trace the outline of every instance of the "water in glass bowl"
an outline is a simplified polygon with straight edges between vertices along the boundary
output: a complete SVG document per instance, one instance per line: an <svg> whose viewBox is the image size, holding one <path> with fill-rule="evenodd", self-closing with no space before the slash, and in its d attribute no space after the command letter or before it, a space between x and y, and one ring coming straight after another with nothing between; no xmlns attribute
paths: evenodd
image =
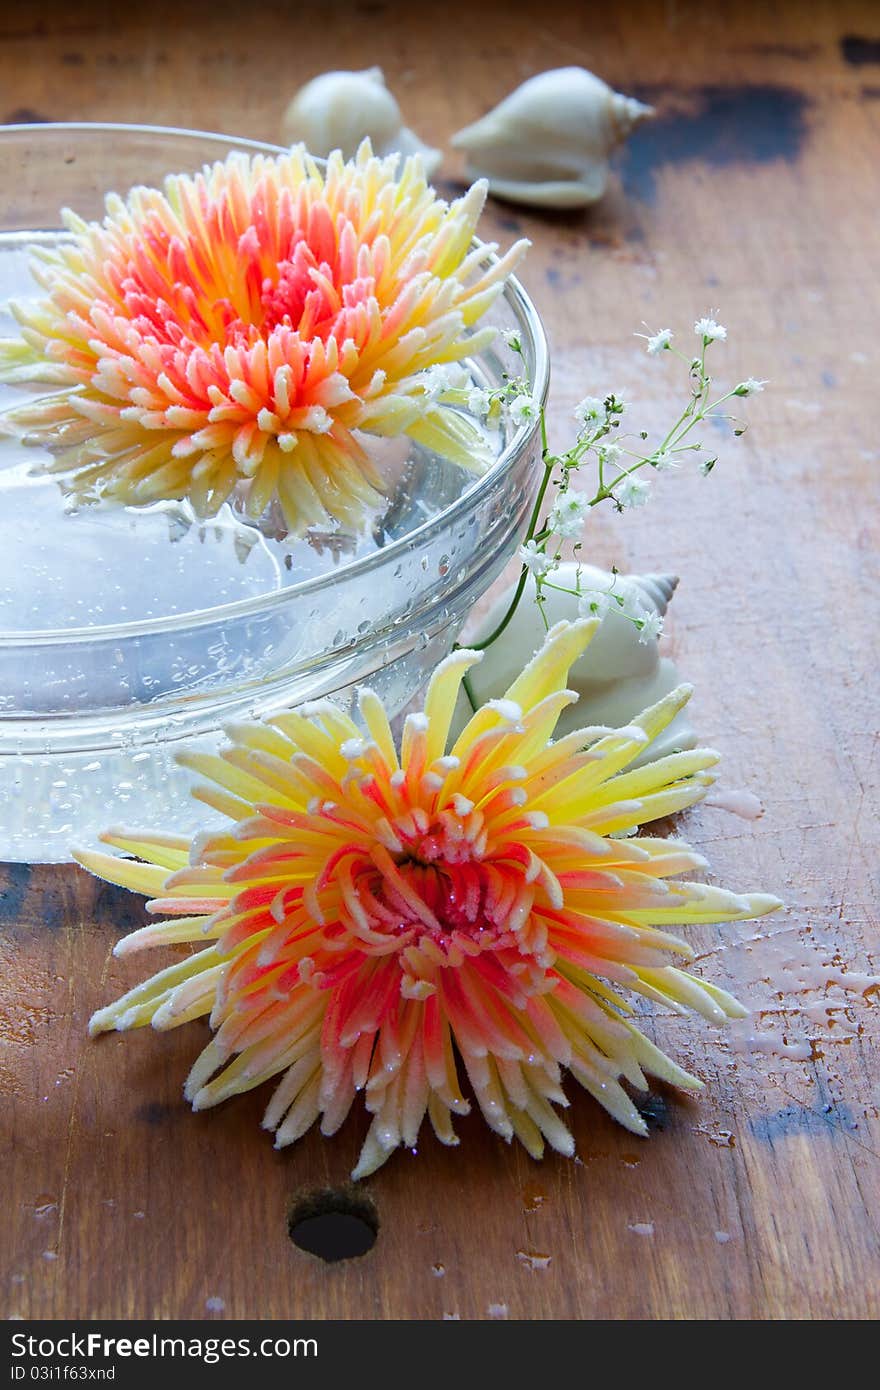
<svg viewBox="0 0 880 1390"><path fill-rule="evenodd" d="M58 478L44 472L49 455L3 431L3 412L42 392L0 384L0 857L36 861L68 859L72 843L90 843L110 821L189 832L207 823L206 810L189 797L190 775L175 764L179 746L218 747L224 723L339 690L347 700L358 681L369 680L394 712L410 699L451 645L466 611L501 569L522 531L539 456L536 432L482 429L491 455L510 460L484 480L403 438L367 442L387 485L386 495L357 531L331 524L291 538L272 507L255 523L233 499L206 521L181 501L134 508L105 501L76 505ZM0 336L15 336L18 327L5 305L35 294L27 249L62 233L0 232ZM475 385L495 386L519 366L499 337L499 348L465 364ZM495 314L499 328L519 328L524 302L519 289L509 289Z"/></svg>

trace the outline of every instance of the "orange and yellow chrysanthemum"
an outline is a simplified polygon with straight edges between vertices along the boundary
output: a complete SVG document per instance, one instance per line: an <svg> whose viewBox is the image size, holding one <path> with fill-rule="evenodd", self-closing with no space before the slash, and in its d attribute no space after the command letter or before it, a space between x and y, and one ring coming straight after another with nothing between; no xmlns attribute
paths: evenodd
<svg viewBox="0 0 880 1390"><path fill-rule="evenodd" d="M172 836L111 832L107 842L146 863L90 851L77 856L93 873L151 897L148 909L165 917L118 943L117 956L148 946L210 941L94 1015L92 1033L146 1025L165 1030L207 1015L215 1034L191 1070L185 1093L198 1110L280 1076L264 1119L280 1146L292 1143L319 1119L325 1135L338 1130L359 1091L374 1118L353 1176L369 1175L402 1143L414 1147L426 1112L441 1142L456 1144L451 1118L469 1110L460 1086L459 1065L490 1128L540 1158L545 1143L570 1156L574 1143L556 1108L568 1103L559 1083L566 1070L630 1131L645 1134L645 1123L622 1082L644 1090L646 1072L692 1090L702 1085L656 1048L634 1023L627 993L641 994L678 1012L692 1008L717 1024L744 1012L729 994L680 968L691 949L668 928L756 917L779 906L777 900L678 878L706 863L681 841L619 834L688 806L703 796L717 755L705 749L676 753L634 770L625 770L689 699L690 687L682 686L623 729L587 728L551 741L559 712L576 698L564 681L598 625L594 620L559 624L503 698L483 706L448 747L459 683L479 655L457 650L435 670L422 712L405 720L399 755L383 705L371 690L359 692L360 725L329 702L230 731L231 745L219 756L189 754L183 761L208 780L195 794L229 819L229 827L190 841Z"/></svg>
<svg viewBox="0 0 880 1390"><path fill-rule="evenodd" d="M482 350L495 330L476 328L526 246L522 241L493 263L494 245L473 248L474 230L485 199L485 183L449 205L428 186L419 159L376 158L366 141L352 162L334 153L322 168L300 146L276 157L235 153L194 177L169 176L162 190L137 187L124 200L108 196L105 221L88 224L69 210L63 214L70 239L34 252L33 272L45 296L13 305L21 337L0 342L0 380L54 383L61 389L21 406L6 417L28 440L52 451L51 470L65 476L74 493L107 495L132 505L188 497L199 514L212 514L240 484L255 517L277 496L291 530L331 517L355 525L379 498L383 482L355 434L407 435L466 467L478 470L487 463L485 444L474 422L445 402L436 371Z"/></svg>

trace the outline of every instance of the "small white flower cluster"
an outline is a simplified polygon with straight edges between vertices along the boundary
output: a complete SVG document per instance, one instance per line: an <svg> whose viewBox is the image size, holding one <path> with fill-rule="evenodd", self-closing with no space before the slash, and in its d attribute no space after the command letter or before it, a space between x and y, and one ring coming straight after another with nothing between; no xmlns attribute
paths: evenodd
<svg viewBox="0 0 880 1390"><path fill-rule="evenodd" d="M624 413L626 406L622 398L612 393L603 399L593 396L586 396L575 406L574 417L580 426L578 438L582 439L588 436L603 437L618 424L618 417Z"/></svg>
<svg viewBox="0 0 880 1390"><path fill-rule="evenodd" d="M590 500L582 493L569 490L558 495L549 516L548 527L553 533L563 539L578 539L581 535L584 523L591 509Z"/></svg>
<svg viewBox="0 0 880 1390"><path fill-rule="evenodd" d="M647 355L654 356L665 350L671 349L672 329L665 328L652 335L648 334L637 334L636 336L644 339L646 344Z"/></svg>
<svg viewBox="0 0 880 1390"><path fill-rule="evenodd" d="M631 509L641 507L647 503L651 490L648 482L635 476L628 472L611 487L611 496L621 509Z"/></svg>
<svg viewBox="0 0 880 1390"><path fill-rule="evenodd" d="M695 321L694 328L695 334L703 340L704 346L710 342L723 340L727 339L727 331L725 327L719 324L710 315Z"/></svg>
<svg viewBox="0 0 880 1390"><path fill-rule="evenodd" d="M574 411L574 417L582 425L596 424L605 419L605 404L601 399L588 395L579 402Z"/></svg>
<svg viewBox="0 0 880 1390"><path fill-rule="evenodd" d="M653 467L658 472L669 471L680 467L679 463L672 457L668 450L661 449L654 454L653 461Z"/></svg>
<svg viewBox="0 0 880 1390"><path fill-rule="evenodd" d="M513 424L518 427L536 420L540 417L540 405L527 395L523 394L515 397L508 407L508 413Z"/></svg>
<svg viewBox="0 0 880 1390"><path fill-rule="evenodd" d="M588 589L581 591L578 603L578 610L581 617L597 617L603 620L609 612L617 612L635 625L639 632L639 643L645 644L660 637L663 630L663 617L652 608L646 608L628 595L616 593L613 583L608 590Z"/></svg>
<svg viewBox="0 0 880 1390"><path fill-rule="evenodd" d="M599 459L603 465L608 465L617 466L620 459L623 455L624 451L620 445L613 443L597 445L597 454Z"/></svg>
<svg viewBox="0 0 880 1390"><path fill-rule="evenodd" d="M746 397L762 392L767 382L751 376L713 400L706 360L710 344L727 339L727 329L708 314L694 322L694 332L701 341L701 352L691 358L674 346L671 328L640 334L651 358L668 351L687 366L689 385L688 400L658 448L646 446L647 433L620 430L626 402L615 394L585 396L573 411L578 427L574 443L563 454L552 454L547 445L543 406L532 397L523 379L506 378L504 387L489 390L447 375L438 378L448 389L458 389L471 414L481 417L504 410L515 427L542 422L544 474L525 541L518 553L521 566L533 578L537 602L544 603L543 586L561 565L564 542L573 542L576 554L581 549L583 529L591 508L608 500L620 511L645 506L652 487L645 474L649 468L659 473L678 469L691 456L702 474L709 475L716 463L694 439L694 429L706 419L735 421L721 410L733 397ZM622 593L581 589L580 570L575 594L581 615L602 617L615 611L637 626L640 641L647 643L659 637L663 624L660 614ZM589 493L572 487L573 474L582 468L589 455L599 464L595 492ZM524 352L517 333L504 335L511 350L522 358ZM503 630L524 589L518 584L510 609L498 628ZM488 646L497 634L491 634L480 646ZM744 426L734 428L734 435L743 434ZM550 587L562 587L555 579Z"/></svg>
<svg viewBox="0 0 880 1390"><path fill-rule="evenodd" d="M558 560L537 543L534 539L530 539L520 548L519 558L523 566L533 575L539 579L544 577L558 565Z"/></svg>
<svg viewBox="0 0 880 1390"><path fill-rule="evenodd" d="M610 591L591 589L582 592L579 598L578 605L579 616L588 618L593 617L604 618L611 606L612 600Z"/></svg>
<svg viewBox="0 0 880 1390"><path fill-rule="evenodd" d="M658 638L662 634L664 622L662 616L653 610L645 610L642 617L636 620L639 631L639 642L645 644L650 640Z"/></svg>
<svg viewBox="0 0 880 1390"><path fill-rule="evenodd" d="M471 385L471 379L466 369L459 363L433 365L428 368L415 379L423 392L423 398L428 405L433 405L437 400L451 392L462 392Z"/></svg>
<svg viewBox="0 0 880 1390"><path fill-rule="evenodd" d="M485 418L491 409L492 397L488 390L478 387L473 387L468 393L466 401L468 411L479 418Z"/></svg>
<svg viewBox="0 0 880 1390"><path fill-rule="evenodd" d="M745 397L762 392L767 384L767 381L749 377L735 388L733 394L738 397Z"/></svg>

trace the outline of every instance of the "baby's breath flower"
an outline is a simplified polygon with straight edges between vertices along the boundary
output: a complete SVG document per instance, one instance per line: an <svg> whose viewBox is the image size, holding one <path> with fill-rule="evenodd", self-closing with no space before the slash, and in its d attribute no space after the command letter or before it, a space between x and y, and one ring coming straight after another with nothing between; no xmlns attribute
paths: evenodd
<svg viewBox="0 0 880 1390"><path fill-rule="evenodd" d="M574 491L568 491L558 497L550 515L549 523L552 530L563 539L575 539L580 536L584 522L590 510L590 501L586 496Z"/></svg>
<svg viewBox="0 0 880 1390"><path fill-rule="evenodd" d="M650 493L650 486L647 482L632 475L626 475L615 484L612 490L612 496L621 508L636 508L645 505Z"/></svg>
<svg viewBox="0 0 880 1390"><path fill-rule="evenodd" d="M475 387L469 391L466 402L469 413L479 417L485 417L489 412L491 405L491 397L489 392L483 388Z"/></svg>
<svg viewBox="0 0 880 1390"><path fill-rule="evenodd" d="M450 392L464 390L470 383L469 374L459 363L433 365L424 371L419 380L428 402L432 404Z"/></svg>
<svg viewBox="0 0 880 1390"><path fill-rule="evenodd" d="M662 351L670 348L671 340L673 335L671 329L665 328L653 335L636 335L646 338L646 349L649 355L654 356Z"/></svg>
<svg viewBox="0 0 880 1390"><path fill-rule="evenodd" d="M725 340L727 336L727 329L710 317L703 317L695 322L694 329L695 334L703 339L704 343L717 340Z"/></svg>
<svg viewBox="0 0 880 1390"><path fill-rule="evenodd" d="M528 396L520 395L513 400L509 407L510 417L514 424L518 426L537 419L539 412L538 404Z"/></svg>
<svg viewBox="0 0 880 1390"><path fill-rule="evenodd" d="M671 429L664 432L662 444L652 449L647 429L621 431L621 419L628 406L616 392L584 397L573 410L579 426L575 440L562 454L554 454L545 443L542 456L544 476L519 561L536 579L537 603L545 603L544 578L552 571L555 577L549 588L566 594L579 603L582 617L610 612L622 615L650 640L660 632L659 619L623 590L599 594L584 591L582 571L573 589L560 571L562 542L573 541L578 552L583 524L590 509L604 501L611 501L619 511L645 505L651 493L650 468L659 473L681 468L686 459L708 476L717 462L716 456L706 458L696 430L707 420L720 421L732 418L720 411L732 395L748 395L762 390L766 383L750 376L712 400L712 379L705 366L707 344L727 337L727 330L708 314L693 324L702 341L700 351L688 361L685 353L672 349L673 332L667 328L635 335L644 339L650 356L671 349L689 370L688 400ZM518 422L543 415L541 405L528 399L524 383L508 379L504 388L490 392L490 419L502 412ZM480 647L488 647L504 631L527 590L521 574L506 613ZM599 467L595 491L580 493L568 491L576 476L584 473L588 460ZM472 395L472 409L483 399ZM734 430L735 436L744 433L744 424ZM611 442L615 434L623 443Z"/></svg>
<svg viewBox="0 0 880 1390"><path fill-rule="evenodd" d="M639 629L639 642L645 644L652 639L660 636L663 630L663 619L656 611L650 610L645 612L643 617L636 622Z"/></svg>
<svg viewBox="0 0 880 1390"><path fill-rule="evenodd" d="M555 568L557 563L554 558L541 549L534 540L529 540L520 548L519 555L520 562L537 578L541 578Z"/></svg>
<svg viewBox="0 0 880 1390"><path fill-rule="evenodd" d="M433 369L444 381L448 390L463 390L470 386L471 379L467 370L461 363L453 362L437 366Z"/></svg>
<svg viewBox="0 0 880 1390"><path fill-rule="evenodd" d="M609 443L601 445L597 452L603 465L612 464L616 464L623 454L623 448L615 443Z"/></svg>
<svg viewBox="0 0 880 1390"><path fill-rule="evenodd" d="M762 392L767 384L767 380L761 380L750 377L738 385L733 392L734 396L743 397Z"/></svg>
<svg viewBox="0 0 880 1390"><path fill-rule="evenodd" d="M588 590L581 594L578 603L579 616L586 618L596 617L603 618L607 613L611 605L611 597L608 592L599 590Z"/></svg>
<svg viewBox="0 0 880 1390"><path fill-rule="evenodd" d="M428 368L417 380L423 391L422 401L423 405L429 405L435 402L448 390L448 386L443 376L435 368Z"/></svg>
<svg viewBox="0 0 880 1390"><path fill-rule="evenodd" d="M581 400L575 408L574 413L574 418L584 425L601 421L605 415L604 403L601 399L591 396L587 396Z"/></svg>

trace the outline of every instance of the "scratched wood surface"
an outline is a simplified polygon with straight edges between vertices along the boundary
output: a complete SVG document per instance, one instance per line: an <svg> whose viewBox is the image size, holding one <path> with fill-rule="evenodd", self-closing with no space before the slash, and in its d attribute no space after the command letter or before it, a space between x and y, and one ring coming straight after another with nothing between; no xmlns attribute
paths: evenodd
<svg viewBox="0 0 880 1390"><path fill-rule="evenodd" d="M484 230L506 242L522 232L534 242L523 276L546 321L554 352L553 402L560 421L580 395L614 387L639 404L648 426L667 420L672 366L646 359L632 335L643 323L688 330L695 315L715 308L730 332L718 372L773 379L749 413L754 425L709 478L659 479L652 506L625 519L596 514L589 526L590 557L631 569L674 569L684 577L669 617L670 647L696 688L700 734L724 753L724 784L758 794L766 812L755 822L703 807L679 827L709 855L719 882L780 893L788 909L768 922L695 932L700 959L754 1009L750 1023L725 1040L698 1023L655 1016L651 1032L709 1082L699 1102L662 1090L650 1101L653 1135L644 1143L616 1128L585 1095L572 1095L579 1161L536 1164L468 1119L457 1152L424 1138L417 1157L401 1152L367 1185L380 1219L379 1239L369 1256L330 1267L293 1248L286 1215L296 1193L345 1181L365 1127L358 1116L330 1143L314 1135L280 1155L259 1127L262 1093L194 1117L181 1100L181 1081L200 1042L197 1029L86 1041L88 1014L134 980L139 966L107 962L116 935L142 922L140 902L66 867L0 870L0 1090L2 1097L0 1304L5 1316L306 1317L861 1317L880 1313L876 998L868 978L879 966L876 930L877 655L878 425L880 14L874 4L581 4L447 3L403 8L377 0L325 8L301 25L299 4L68 4L0 6L0 119L129 120L217 129L274 139L288 95L315 71L380 63L412 126L437 146L533 71L580 62L657 105L659 118L631 141L605 202L588 214L539 216L491 203Z"/></svg>

